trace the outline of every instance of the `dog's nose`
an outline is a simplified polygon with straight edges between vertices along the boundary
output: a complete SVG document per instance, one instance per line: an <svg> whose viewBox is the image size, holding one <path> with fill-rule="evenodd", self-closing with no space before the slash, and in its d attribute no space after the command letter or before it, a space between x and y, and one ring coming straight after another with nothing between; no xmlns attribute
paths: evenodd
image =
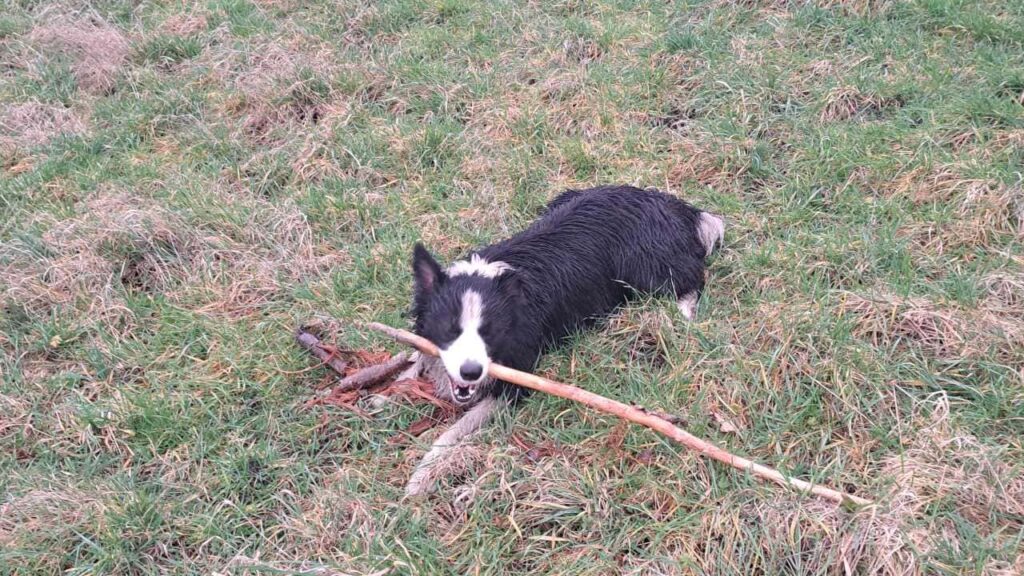
<svg viewBox="0 0 1024 576"><path fill-rule="evenodd" d="M460 375L464 381L473 382L477 380L482 376L483 368L479 363L468 361L463 364L460 368Z"/></svg>

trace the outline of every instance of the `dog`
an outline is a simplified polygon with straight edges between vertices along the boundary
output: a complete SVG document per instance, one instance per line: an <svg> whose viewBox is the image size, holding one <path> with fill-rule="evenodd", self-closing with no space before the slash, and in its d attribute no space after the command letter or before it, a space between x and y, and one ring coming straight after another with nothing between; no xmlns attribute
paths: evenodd
<svg viewBox="0 0 1024 576"><path fill-rule="evenodd" d="M433 473L444 452L483 426L500 402L515 404L527 394L526 389L487 377L490 364L497 363L522 371L532 371L542 354L551 350L571 334L594 324L638 294L667 295L674 297L684 318L692 320L704 286L706 259L724 239L723 219L661 191L624 186L604 186L590 189L565 191L548 204L534 224L508 239L473 251L465 258L443 268L420 242L414 246L412 259L414 332L434 342L440 349L440 359L420 355L404 377L426 376L437 384L437 394L466 410L459 420L436 440L406 486L408 496L429 492Z"/></svg>

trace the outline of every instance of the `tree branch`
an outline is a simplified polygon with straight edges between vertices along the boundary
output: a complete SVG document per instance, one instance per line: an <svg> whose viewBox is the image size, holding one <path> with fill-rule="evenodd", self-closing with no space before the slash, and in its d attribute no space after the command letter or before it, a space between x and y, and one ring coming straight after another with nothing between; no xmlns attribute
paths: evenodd
<svg viewBox="0 0 1024 576"><path fill-rule="evenodd" d="M579 388L492 363L487 374L497 379L585 404L592 408L650 428L703 455L740 470L747 471L756 476L799 491L804 491L843 504L870 505L871 500L847 494L819 485L785 475L774 469L730 453L707 441L693 435L656 414L599 395ZM428 340L407 331L376 323L367 323L367 328L387 335L399 342L413 347L425 354L436 356L440 353L437 346Z"/></svg>

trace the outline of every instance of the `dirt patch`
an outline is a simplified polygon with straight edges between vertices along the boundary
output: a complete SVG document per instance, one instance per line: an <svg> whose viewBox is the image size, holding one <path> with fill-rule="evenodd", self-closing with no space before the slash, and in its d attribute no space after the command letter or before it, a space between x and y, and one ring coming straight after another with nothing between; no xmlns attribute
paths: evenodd
<svg viewBox="0 0 1024 576"><path fill-rule="evenodd" d="M112 91L129 52L129 43L121 31L96 16L79 18L59 17L53 18L51 22L34 28L29 35L29 41L41 47L45 50L63 55L71 59L73 72L79 87L92 94L106 94Z"/></svg>

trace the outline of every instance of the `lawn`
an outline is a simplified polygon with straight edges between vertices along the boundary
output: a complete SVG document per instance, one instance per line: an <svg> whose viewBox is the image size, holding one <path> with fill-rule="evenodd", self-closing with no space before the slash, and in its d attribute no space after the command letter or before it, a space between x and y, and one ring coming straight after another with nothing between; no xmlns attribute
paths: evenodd
<svg viewBox="0 0 1024 576"><path fill-rule="evenodd" d="M0 14L0 574L968 574L1007 575L1024 573L1024 4L1019 0L642 1L300 0L9 0ZM426 500L402 501L404 483L436 431L411 440L400 433L429 409L403 402L359 412L306 403L332 376L292 342L293 328L316 319L333 341L377 352L399 348L350 327L353 320L408 326L411 245L421 239L444 261L523 228L562 189L622 182L666 190L727 219L726 246L710 259L707 290L694 322L686 322L669 299L640 300L542 360L537 371L623 401L681 415L692 432L787 473L877 500L879 505L856 511L790 492L700 458L649 432L554 398L534 396L516 412L506 410L463 451L464 459Z"/></svg>

